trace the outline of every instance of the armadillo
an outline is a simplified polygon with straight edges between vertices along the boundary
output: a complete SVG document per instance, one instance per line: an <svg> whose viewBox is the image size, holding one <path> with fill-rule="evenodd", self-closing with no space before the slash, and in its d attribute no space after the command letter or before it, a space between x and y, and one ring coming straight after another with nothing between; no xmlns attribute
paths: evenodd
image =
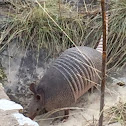
<svg viewBox="0 0 126 126"><path fill-rule="evenodd" d="M39 110L45 109L46 111L50 111L54 109L60 108L69 107L74 103L84 94L90 89L94 86L100 82L100 78L102 63L102 57L101 53L94 49L89 47L83 46L80 46L76 47L70 48L63 52L55 61L46 72L37 85L33 84L31 84L30 89L34 94L34 96L30 103L29 108L29 117L32 119L36 116Z"/></svg>

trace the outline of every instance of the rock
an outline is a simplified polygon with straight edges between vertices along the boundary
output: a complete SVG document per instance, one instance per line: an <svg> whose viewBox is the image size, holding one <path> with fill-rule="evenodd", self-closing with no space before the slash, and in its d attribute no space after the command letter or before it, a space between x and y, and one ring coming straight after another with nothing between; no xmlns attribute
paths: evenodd
<svg viewBox="0 0 126 126"><path fill-rule="evenodd" d="M29 118L24 116L23 114L19 113L20 112L24 109L23 108L21 105L9 100L9 99L5 92L4 93L4 89L1 83L0 84L0 126L15 126L13 125L17 126L15 125L20 126L40 126L35 122L33 121Z"/></svg>
<svg viewBox="0 0 126 126"><path fill-rule="evenodd" d="M4 50L1 54L2 65L5 69L5 74L6 72L8 82L7 82L4 84L5 90L10 98L15 101L19 103L22 103L23 107L27 107L30 96L31 98L31 93L29 89L29 84L33 82L39 81L39 77L40 79L43 75L49 64L51 60L46 60L47 55L46 50L42 49L40 49L39 54L36 50L26 49L22 49L17 47L16 43L18 43L15 39L14 42L11 43L10 46L9 50Z"/></svg>
<svg viewBox="0 0 126 126"><path fill-rule="evenodd" d="M4 91L4 89L2 83L0 83L0 99L5 98L3 99L8 99L9 101L9 98Z"/></svg>

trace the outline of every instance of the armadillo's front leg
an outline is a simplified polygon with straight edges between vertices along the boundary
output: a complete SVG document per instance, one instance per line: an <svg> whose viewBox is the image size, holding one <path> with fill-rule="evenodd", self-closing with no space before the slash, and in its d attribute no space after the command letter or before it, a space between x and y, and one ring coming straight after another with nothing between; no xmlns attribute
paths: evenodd
<svg viewBox="0 0 126 126"><path fill-rule="evenodd" d="M64 111L64 117L62 118L61 119L62 122L66 122L69 116L69 109L65 110ZM53 120L51 124L54 124L55 121L59 119L57 118Z"/></svg>
<svg viewBox="0 0 126 126"><path fill-rule="evenodd" d="M65 110L64 111L64 117L60 120L63 122L64 122L68 119L69 115L69 109Z"/></svg>
<svg viewBox="0 0 126 126"><path fill-rule="evenodd" d="M69 109L65 110L64 111L64 119L68 119L69 115Z"/></svg>

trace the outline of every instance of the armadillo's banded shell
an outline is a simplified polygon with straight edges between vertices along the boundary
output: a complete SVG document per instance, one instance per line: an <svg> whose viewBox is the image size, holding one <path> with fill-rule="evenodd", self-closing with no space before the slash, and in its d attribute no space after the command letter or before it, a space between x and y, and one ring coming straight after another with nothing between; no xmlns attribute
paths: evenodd
<svg viewBox="0 0 126 126"><path fill-rule="evenodd" d="M75 101L88 90L93 86L98 83L99 79L100 81L101 63L101 53L100 53L94 49L87 47L74 47L76 48L71 48L67 50L63 53L61 55L55 62L52 67L61 72L63 76L67 81L73 94L75 99Z"/></svg>

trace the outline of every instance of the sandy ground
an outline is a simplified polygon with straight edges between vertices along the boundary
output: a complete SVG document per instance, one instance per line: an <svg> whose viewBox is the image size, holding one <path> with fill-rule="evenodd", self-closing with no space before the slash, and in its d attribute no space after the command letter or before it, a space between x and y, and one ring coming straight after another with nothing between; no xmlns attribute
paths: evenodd
<svg viewBox="0 0 126 126"><path fill-rule="evenodd" d="M42 119L42 116L39 116L34 120L38 121L39 125L42 126L96 126L91 124L94 122L96 122L96 124L99 117L100 95L100 91L99 90L95 90L94 93L90 94L91 93L86 93L85 95L81 97L76 105L78 107L82 108L82 110L74 110L70 111L70 116L67 121L63 122L62 122L59 120L52 122L51 118L46 120ZM119 101L122 102L126 103L126 85L123 86L121 86L117 85L117 82L124 82L126 84L126 76L121 77L123 78L113 79L115 80L111 83L108 83L106 87L105 102L105 111L108 107L109 108L112 106L116 106ZM107 124L108 121L110 122L111 120L106 120L105 122L104 120L104 125L107 126L123 126L118 122L110 124Z"/></svg>

